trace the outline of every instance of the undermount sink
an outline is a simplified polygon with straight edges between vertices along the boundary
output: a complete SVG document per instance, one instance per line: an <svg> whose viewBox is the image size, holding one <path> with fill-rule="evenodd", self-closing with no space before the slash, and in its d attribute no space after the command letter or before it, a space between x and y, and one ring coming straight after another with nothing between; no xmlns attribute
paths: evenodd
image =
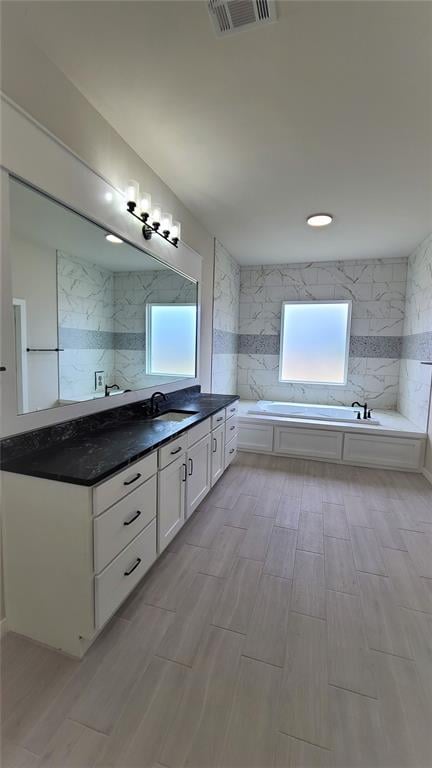
<svg viewBox="0 0 432 768"><path fill-rule="evenodd" d="M169 411L158 416L154 417L154 420L168 421L179 422L184 420L188 418L193 415L195 415L199 412L193 411Z"/></svg>

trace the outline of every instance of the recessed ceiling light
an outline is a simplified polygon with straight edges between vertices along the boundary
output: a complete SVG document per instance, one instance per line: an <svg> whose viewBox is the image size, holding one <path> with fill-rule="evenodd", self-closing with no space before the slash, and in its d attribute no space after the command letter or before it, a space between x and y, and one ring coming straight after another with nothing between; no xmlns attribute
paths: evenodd
<svg viewBox="0 0 432 768"><path fill-rule="evenodd" d="M118 244L122 244L123 242L123 240L113 234L107 234L105 237L105 239L111 243Z"/></svg>
<svg viewBox="0 0 432 768"><path fill-rule="evenodd" d="M329 225L333 220L333 216L329 214L319 213L321 214L315 214L311 215L307 218L307 222L309 226L314 227L323 227Z"/></svg>

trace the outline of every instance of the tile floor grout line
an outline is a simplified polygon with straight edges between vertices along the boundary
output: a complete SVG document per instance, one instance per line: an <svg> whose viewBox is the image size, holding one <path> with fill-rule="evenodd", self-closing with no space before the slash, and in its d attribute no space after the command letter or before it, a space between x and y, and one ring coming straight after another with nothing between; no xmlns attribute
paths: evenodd
<svg viewBox="0 0 432 768"><path fill-rule="evenodd" d="M329 681L328 680L328 685L333 688L340 690L346 691L350 693L356 694L372 701L379 701L379 697L377 696L372 696L345 686L336 684Z"/></svg>
<svg viewBox="0 0 432 768"><path fill-rule="evenodd" d="M294 736L294 735L285 731L278 729L277 732L283 735L304 743L308 744L319 749L326 750L324 751L331 753L335 751L331 748L323 746L314 742L312 742L298 736Z"/></svg>

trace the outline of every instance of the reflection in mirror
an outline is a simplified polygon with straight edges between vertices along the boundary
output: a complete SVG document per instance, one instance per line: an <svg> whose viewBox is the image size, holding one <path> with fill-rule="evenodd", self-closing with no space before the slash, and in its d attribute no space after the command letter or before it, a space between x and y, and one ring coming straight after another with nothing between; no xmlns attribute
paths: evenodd
<svg viewBox="0 0 432 768"><path fill-rule="evenodd" d="M11 257L16 359L18 412L23 413L159 385L196 376L197 285L144 252L123 242L108 242L105 230L18 181L11 179Z"/></svg>

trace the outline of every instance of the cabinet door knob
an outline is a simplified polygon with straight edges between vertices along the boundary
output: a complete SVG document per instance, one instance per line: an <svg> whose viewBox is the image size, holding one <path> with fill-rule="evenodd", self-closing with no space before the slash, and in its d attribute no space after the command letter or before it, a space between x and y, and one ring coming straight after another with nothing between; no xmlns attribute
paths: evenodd
<svg viewBox="0 0 432 768"><path fill-rule="evenodd" d="M138 556L135 562L129 569L124 572L124 576L129 576L138 566L141 562L141 558L139 557Z"/></svg>
<svg viewBox="0 0 432 768"><path fill-rule="evenodd" d="M217 440L214 436L213 441L213 452L215 453L217 449Z"/></svg>
<svg viewBox="0 0 432 768"><path fill-rule="evenodd" d="M194 459L190 458L188 460L190 463L189 471L189 475L190 477L193 473L193 460Z"/></svg>
<svg viewBox="0 0 432 768"><path fill-rule="evenodd" d="M134 522L141 514L141 510L137 510L134 516L128 520L124 521L124 526L128 526Z"/></svg>
<svg viewBox="0 0 432 768"><path fill-rule="evenodd" d="M137 473L134 477L127 481L124 481L123 485L127 486L133 483L138 480L141 476L141 473Z"/></svg>
<svg viewBox="0 0 432 768"><path fill-rule="evenodd" d="M183 472L183 476L182 481L185 482L186 482L187 476L187 467L185 463L182 464Z"/></svg>
<svg viewBox="0 0 432 768"><path fill-rule="evenodd" d="M231 450L230 448L229 454L230 454L234 453L235 449L233 447Z"/></svg>

